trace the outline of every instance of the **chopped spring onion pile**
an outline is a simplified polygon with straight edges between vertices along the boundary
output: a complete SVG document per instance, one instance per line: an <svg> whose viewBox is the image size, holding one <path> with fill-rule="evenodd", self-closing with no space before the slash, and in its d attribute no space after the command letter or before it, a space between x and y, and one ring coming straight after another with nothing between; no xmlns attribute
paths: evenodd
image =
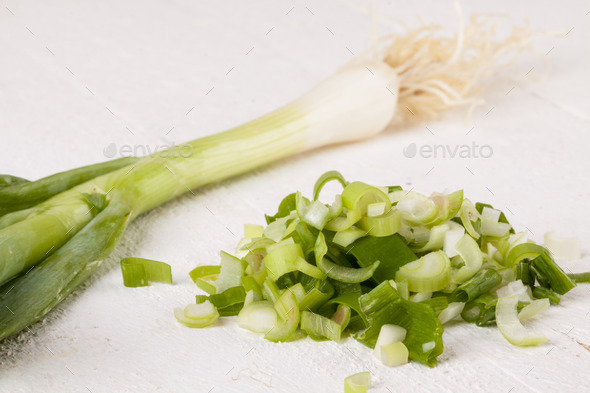
<svg viewBox="0 0 590 393"><path fill-rule="evenodd" d="M220 265L196 267L190 274L195 283L209 295L197 295L196 303L175 311L176 318L186 326L201 327L214 323L219 316L238 316L239 326L275 342L293 340L303 336L294 334L299 328L314 340L330 340L338 342L347 334L374 350L375 356L388 366L401 365L413 360L433 367L443 350L443 324L460 319L481 326L496 324L502 334L510 343L520 346L537 345L546 341L544 336L525 327L522 323L543 312L576 285L555 262L549 250L528 240L524 232L516 233L502 212L486 204L472 202L464 198L463 191L427 196L398 187L378 187L359 182L347 182L339 172L332 171L320 176L314 187L312 200L298 192L288 195L281 202L277 213L266 217L267 227L250 225L245 227L245 238L240 241L235 256L222 252ZM330 181L337 181L344 187L331 204L323 204L319 199L323 186ZM369 375L361 373L346 379L346 392L365 391Z"/></svg>

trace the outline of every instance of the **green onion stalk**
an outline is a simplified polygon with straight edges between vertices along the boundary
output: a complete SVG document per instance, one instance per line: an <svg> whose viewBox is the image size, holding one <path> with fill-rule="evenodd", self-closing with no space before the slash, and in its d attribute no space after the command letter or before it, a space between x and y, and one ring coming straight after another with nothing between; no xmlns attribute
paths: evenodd
<svg viewBox="0 0 590 393"><path fill-rule="evenodd" d="M517 53L529 46L530 35L527 29L515 29L510 37L500 42L490 41L493 25L479 24L461 28L455 40L439 36L436 27L426 26L399 37L387 37L300 98L264 116L224 132L188 142L192 154L178 154L177 148L141 158L126 158L63 172L34 182L10 175L0 175L0 340L16 333L41 318L91 275L112 250L129 224L141 214L198 187L243 173L297 153L329 145L364 139L376 135L390 125L434 117L447 108L476 102L474 94L480 80L500 65L506 54Z"/></svg>

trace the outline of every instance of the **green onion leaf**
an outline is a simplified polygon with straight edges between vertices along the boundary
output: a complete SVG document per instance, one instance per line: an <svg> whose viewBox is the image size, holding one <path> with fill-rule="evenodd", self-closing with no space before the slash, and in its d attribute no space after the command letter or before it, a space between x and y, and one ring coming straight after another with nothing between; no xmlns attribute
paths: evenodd
<svg viewBox="0 0 590 393"><path fill-rule="evenodd" d="M468 302L473 300L484 294L501 284L502 278L494 269L486 269L481 271L473 277L455 289L450 297L452 302Z"/></svg>

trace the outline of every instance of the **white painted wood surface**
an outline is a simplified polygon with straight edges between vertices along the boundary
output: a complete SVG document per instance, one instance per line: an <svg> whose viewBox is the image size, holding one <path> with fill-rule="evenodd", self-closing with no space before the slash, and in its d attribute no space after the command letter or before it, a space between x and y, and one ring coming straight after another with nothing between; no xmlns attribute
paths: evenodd
<svg viewBox="0 0 590 393"><path fill-rule="evenodd" d="M445 352L434 370L414 363L391 370L380 365L366 348L349 338L340 345L307 341L275 345L239 329L234 319L225 319L212 329L194 330L178 326L172 314L173 307L190 302L197 290L186 274L197 264L217 263L219 249L232 251L244 223L263 223L263 212L272 212L282 197L296 188L309 193L316 177L327 169L338 169L348 178L383 184L398 184L425 192L462 187L471 199L487 201L504 210L517 228L528 229L538 242L549 229L581 238L583 260L564 264L573 271L590 270L590 184L590 98L589 3L585 1L463 2L464 13L485 12L507 14L506 23L519 23L526 17L534 27L559 33L536 41L537 54L527 54L489 81L485 104L477 108L469 121L464 121L464 110L455 110L431 124L394 129L372 140L299 155L244 176L199 190L196 196L185 196L137 219L104 269L83 292L68 300L41 325L0 345L0 392L339 392L347 374L371 369L375 392L590 392L590 286L577 287L533 325L550 338L546 345L525 349L510 346L495 328L479 328L461 323L446 327L444 336ZM371 21L364 2L218 1L57 1L2 1L0 5L0 172L33 178L105 159L109 145L151 149L223 130L266 112L300 95L369 45ZM417 26L417 16L454 30L457 18L450 1L375 1L374 13ZM159 259L172 264L175 284L129 289L122 286L117 258L131 255ZM405 157L402 150L413 142L418 146L478 144L494 150L490 158ZM380 21L377 32L402 31L396 23Z"/></svg>

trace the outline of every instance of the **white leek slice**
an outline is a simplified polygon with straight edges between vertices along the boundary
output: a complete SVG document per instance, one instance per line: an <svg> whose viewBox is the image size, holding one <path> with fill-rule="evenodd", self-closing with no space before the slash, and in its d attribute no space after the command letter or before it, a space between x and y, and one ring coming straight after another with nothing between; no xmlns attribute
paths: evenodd
<svg viewBox="0 0 590 393"><path fill-rule="evenodd" d="M423 246L413 251L420 253L427 251L439 250L443 248L446 234L451 228L449 224L445 223L434 227L430 230L430 237L427 243Z"/></svg>
<svg viewBox="0 0 590 393"><path fill-rule="evenodd" d="M383 346L402 341L405 339L407 333L406 329L400 326L395 325L391 324L384 324L381 328L375 346L374 350L374 354L378 359L382 360L381 347Z"/></svg>
<svg viewBox="0 0 590 393"><path fill-rule="evenodd" d="M495 316L496 314L496 323L498 328L504 337L512 344L518 346L533 346L541 344L548 340L547 338L540 334L525 328L519 320L517 310L519 300L519 296L517 294L499 298L496 307Z"/></svg>
<svg viewBox="0 0 590 393"><path fill-rule="evenodd" d="M547 232L544 236L545 245L549 250L554 258L561 261L567 261L580 259L581 256L579 240L574 237L561 237L552 232Z"/></svg>
<svg viewBox="0 0 590 393"><path fill-rule="evenodd" d="M310 204L306 211L301 219L304 222L319 230L322 230L328 221L330 217L330 209L324 204L317 200Z"/></svg>
<svg viewBox="0 0 590 393"><path fill-rule="evenodd" d="M255 238L262 237L264 233L264 227L261 225L245 224L244 227L244 237L249 238Z"/></svg>
<svg viewBox="0 0 590 393"><path fill-rule="evenodd" d="M437 225L448 221L455 217L459 211L462 205L463 199L463 190L459 190L452 193L448 194L433 193L430 198L439 208L439 212L437 218L432 224Z"/></svg>
<svg viewBox="0 0 590 393"><path fill-rule="evenodd" d="M408 349L403 342L400 341L380 346L380 352L379 359L385 366L392 367L402 365L408 363L409 353Z"/></svg>
<svg viewBox="0 0 590 393"><path fill-rule="evenodd" d="M530 319L535 317L540 314L546 311L550 308L550 302L548 298L544 298L542 299L538 299L533 301L522 309L518 314L518 319L522 322Z"/></svg>
<svg viewBox="0 0 590 393"><path fill-rule="evenodd" d="M346 247L351 244L356 240L367 235L366 231L359 229L355 227L350 228L343 231L336 232L333 239L333 243L337 244L343 247Z"/></svg>
<svg viewBox="0 0 590 393"><path fill-rule="evenodd" d="M400 212L403 220L408 223L414 225L427 225L434 221L437 217L439 212L439 206L437 205L431 200L425 197L415 198L408 196L398 202L396 207ZM421 194L409 193L413 196Z"/></svg>
<svg viewBox="0 0 590 393"><path fill-rule="evenodd" d="M479 213L470 200L464 198L459 212L459 216L464 227L468 234L475 239L479 239L480 235L474 228L472 223L476 221L481 217Z"/></svg>
<svg viewBox="0 0 590 393"><path fill-rule="evenodd" d="M481 215L481 231L482 235L486 236L497 237L503 237L510 231L511 227L509 224L503 223L498 221L501 214L501 211L494 209L484 207Z"/></svg>
<svg viewBox="0 0 590 393"><path fill-rule="evenodd" d="M370 372L362 372L355 374L345 378L344 383L344 393L366 393L368 388L371 386L370 376Z"/></svg>
<svg viewBox="0 0 590 393"><path fill-rule="evenodd" d="M454 277L454 281L458 283L462 283L474 276L481 268L483 261L483 257L479 247L475 240L470 235L466 234L455 244L455 249L465 263L465 265L459 269Z"/></svg>
<svg viewBox="0 0 590 393"><path fill-rule="evenodd" d="M521 280L508 280L512 282L510 282L506 285L500 288L496 292L498 298L511 296L516 295L521 302L532 302L532 292L529 286L525 286ZM498 273L502 273L499 270ZM511 271L513 269L508 269Z"/></svg>
<svg viewBox="0 0 590 393"><path fill-rule="evenodd" d="M445 233L444 238L444 242L443 249L449 258L453 258L457 255L459 255L455 247L458 241L462 238L465 233L465 229L461 225L453 223L457 225Z"/></svg>
<svg viewBox="0 0 590 393"><path fill-rule="evenodd" d="M428 254L415 261L409 263L401 267L396 274L396 282L403 280L407 280L408 284L408 289L413 292L432 292L440 290L446 287L450 280L451 271L449 259L443 251L436 251Z"/></svg>
<svg viewBox="0 0 590 393"><path fill-rule="evenodd" d="M241 260L223 251L220 252L221 258L221 263L220 261L221 268L219 276L212 284L216 289L217 293L221 293L227 289L241 285L241 279L243 275L243 268Z"/></svg>
<svg viewBox="0 0 590 393"><path fill-rule="evenodd" d="M442 325L454 319L460 315L464 308L465 303L461 302L453 302L448 304L448 307L439 313L438 318Z"/></svg>
<svg viewBox="0 0 590 393"><path fill-rule="evenodd" d="M265 227L264 232L264 237L272 240L278 243L282 239L287 226L288 217L281 217L272 222Z"/></svg>
<svg viewBox="0 0 590 393"><path fill-rule="evenodd" d="M432 292L419 292L409 297L409 300L413 302L419 302L430 299L432 296Z"/></svg>
<svg viewBox="0 0 590 393"><path fill-rule="evenodd" d="M377 203L373 203L368 205L367 208L367 216L370 217L374 217L379 216L385 213L386 202L378 202Z"/></svg>
<svg viewBox="0 0 590 393"><path fill-rule="evenodd" d="M239 313L238 316L238 326L256 333L266 333L274 327L277 321L277 315L273 303L268 301L256 301L245 305Z"/></svg>
<svg viewBox="0 0 590 393"><path fill-rule="evenodd" d="M205 302L198 304L189 304L184 309L178 307L174 309L174 315L179 322L188 327L195 328L201 328L206 327L214 323L219 318L219 314L216 308L207 299Z"/></svg>

